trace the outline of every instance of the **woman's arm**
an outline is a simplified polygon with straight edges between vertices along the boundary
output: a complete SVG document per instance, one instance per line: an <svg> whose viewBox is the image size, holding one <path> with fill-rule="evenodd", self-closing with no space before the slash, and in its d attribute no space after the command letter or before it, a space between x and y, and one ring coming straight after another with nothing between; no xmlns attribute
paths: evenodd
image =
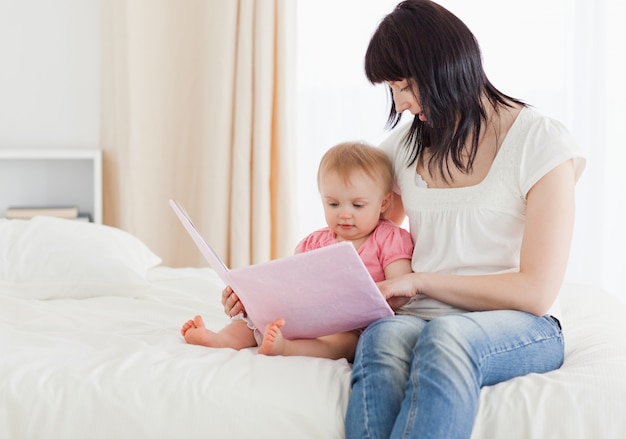
<svg viewBox="0 0 626 439"><path fill-rule="evenodd" d="M546 313L556 298L563 280L568 260L574 221L574 209L575 199L574 192L575 180L573 162L569 160L550 171L533 186L527 195L526 223L521 248L519 272L492 275L465 276L436 273L414 273L383 282L379 285L386 298L394 296L413 296L420 293L456 307L472 310L513 309L541 315Z"/></svg>

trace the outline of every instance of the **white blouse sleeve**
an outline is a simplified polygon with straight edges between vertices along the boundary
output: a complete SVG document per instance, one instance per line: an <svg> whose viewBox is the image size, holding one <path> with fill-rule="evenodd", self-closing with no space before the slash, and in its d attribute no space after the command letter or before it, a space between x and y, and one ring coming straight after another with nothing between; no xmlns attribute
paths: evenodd
<svg viewBox="0 0 626 439"><path fill-rule="evenodd" d="M563 124L556 120L546 117L538 117L533 121L525 138L526 146L521 149L522 153L520 168L520 189L525 196L536 182L557 166L570 159L574 159L575 177L577 181L585 166L586 160L579 151L576 140Z"/></svg>

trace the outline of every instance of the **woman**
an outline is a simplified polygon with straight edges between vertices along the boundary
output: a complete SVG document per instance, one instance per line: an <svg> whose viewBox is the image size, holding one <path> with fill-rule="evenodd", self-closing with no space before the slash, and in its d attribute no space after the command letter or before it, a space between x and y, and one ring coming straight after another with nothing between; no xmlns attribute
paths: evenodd
<svg viewBox="0 0 626 439"><path fill-rule="evenodd" d="M391 157L401 201L394 203L397 222L407 214L415 246L412 261L413 273L382 282L380 289L397 310L397 315L373 323L361 334L353 366L352 389L346 417L346 438L469 438L472 432L480 388L526 374L546 372L558 368L563 362L564 348L556 300L565 272L574 222L574 186L585 165L564 125L541 115L520 101L502 93L488 81L482 66L479 46L470 30L450 12L429 0L406 0L383 20L373 35L366 54L365 69L370 82L387 84L393 99L388 123L397 126L402 112L413 113L413 122L399 127L382 145ZM223 300L226 312L233 316L243 309L236 296L225 290Z"/></svg>
<svg viewBox="0 0 626 439"><path fill-rule="evenodd" d="M365 71L369 81L388 85L393 101L388 123L395 128L403 111L414 115L412 123L398 127L382 146L391 156L401 201L396 219L401 220L406 212L415 246L412 261L413 273L383 282L380 290L397 308L397 315L371 324L360 337L352 374L352 388L346 420L347 438L470 438L476 413L480 388L530 373L542 373L559 368L564 359L564 346L555 301L565 274L574 222L574 186L584 166L572 138L563 125L536 112L521 101L503 94L488 81L482 66L480 49L471 31L455 15L429 0L408 0L399 4L381 23L371 39L365 58Z"/></svg>

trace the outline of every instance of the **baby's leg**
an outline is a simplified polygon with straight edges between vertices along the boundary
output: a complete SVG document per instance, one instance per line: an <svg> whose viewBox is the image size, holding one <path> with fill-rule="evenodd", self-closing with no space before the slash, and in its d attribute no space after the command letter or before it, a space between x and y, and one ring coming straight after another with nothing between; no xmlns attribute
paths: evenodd
<svg viewBox="0 0 626 439"><path fill-rule="evenodd" d="M187 343L209 347L224 348L224 347L239 350L244 348L253 347L257 345L253 332L244 321L240 320L232 322L217 333L207 329L201 316L197 316L192 320L190 320L184 324L181 329L181 333Z"/></svg>
<svg viewBox="0 0 626 439"><path fill-rule="evenodd" d="M282 333L280 329L285 323L284 319L278 319L266 327L263 341L259 347L258 353L268 355L299 356L305 356L335 359L345 358L349 361L353 360L359 335L359 331L352 331L330 335L313 339L306 339L288 340L283 338Z"/></svg>

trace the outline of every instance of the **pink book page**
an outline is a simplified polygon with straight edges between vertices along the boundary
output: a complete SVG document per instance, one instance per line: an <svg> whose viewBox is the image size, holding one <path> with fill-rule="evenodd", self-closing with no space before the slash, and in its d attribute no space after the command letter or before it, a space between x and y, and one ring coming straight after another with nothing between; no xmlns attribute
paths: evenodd
<svg viewBox="0 0 626 439"><path fill-rule="evenodd" d="M224 263L214 250L210 247L206 241L201 235L194 223L192 222L185 209L180 202L170 199L169 204L184 227L196 245L211 267L225 283L229 283L227 275L228 269Z"/></svg>
<svg viewBox="0 0 626 439"><path fill-rule="evenodd" d="M259 329L263 330L267 324L281 317L287 321L281 332L287 339L312 338L362 328L380 318L393 315L393 312L384 299L352 244L343 242L312 251L242 268L229 270L219 257L202 236L187 214L183 206L175 200L170 200L170 205L208 263L215 270L225 283L231 285L242 301L250 318Z"/></svg>
<svg viewBox="0 0 626 439"><path fill-rule="evenodd" d="M347 242L342 242L324 248L238 269L228 271L229 282L243 302L249 317L259 329L263 330L267 324L280 317L285 318L286 324L282 328L283 335L288 339L311 338L362 328L380 318L394 314L384 299L352 244Z"/></svg>

